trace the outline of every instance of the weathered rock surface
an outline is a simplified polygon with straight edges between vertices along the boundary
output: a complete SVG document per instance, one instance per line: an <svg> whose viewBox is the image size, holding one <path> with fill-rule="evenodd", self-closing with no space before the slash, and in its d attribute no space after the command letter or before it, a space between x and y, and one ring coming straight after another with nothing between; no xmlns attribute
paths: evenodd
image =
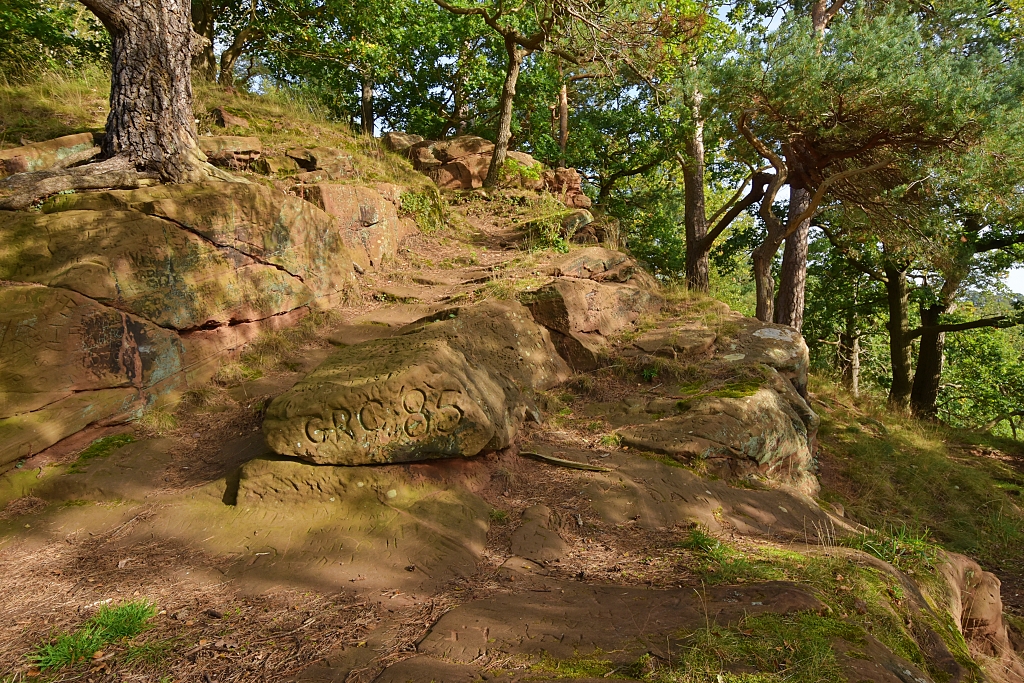
<svg viewBox="0 0 1024 683"><path fill-rule="evenodd" d="M582 180L578 172L572 168L557 168L559 169L545 171L542 177L543 185L546 189L559 197L566 206L587 209L591 207L592 203L590 199L582 190Z"/></svg>
<svg viewBox="0 0 1024 683"><path fill-rule="evenodd" d="M637 321L643 314L656 312L660 305L660 300L648 290L628 284L606 284L590 279L559 277L540 289L521 295L521 299L537 321L552 331L552 337L560 353L577 371L586 371L597 367L599 356L607 344L606 338ZM584 269L580 267L573 271L583 273Z"/></svg>
<svg viewBox="0 0 1024 683"><path fill-rule="evenodd" d="M816 420L809 426L775 388L760 388L751 396L739 398L710 397L699 400L681 415L667 417L649 424L626 427L619 430L623 444L680 458L685 461L705 460L712 471L732 477L742 477L756 473L789 485L808 494L817 494L818 482L812 473L813 457L811 446Z"/></svg>
<svg viewBox="0 0 1024 683"><path fill-rule="evenodd" d="M233 114L223 107L216 107L210 112L214 119L215 123L219 126L227 128L232 127L245 128L249 128L249 121L243 117Z"/></svg>
<svg viewBox="0 0 1024 683"><path fill-rule="evenodd" d="M341 349L295 387L271 403L263 427L272 448L278 453L321 463L352 465L463 456L507 447L527 414L536 412L528 392L552 387L567 378L568 369L555 351L546 330L536 324L522 305L489 303L445 311L405 330L403 334Z"/></svg>
<svg viewBox="0 0 1024 683"><path fill-rule="evenodd" d="M716 353L731 364L759 364L774 368L784 377L788 379L802 396L806 393L807 379L809 364L809 351L803 338L798 332L786 326L762 322L732 312L727 316L730 324L737 328L733 334L719 335L716 341Z"/></svg>
<svg viewBox="0 0 1024 683"><path fill-rule="evenodd" d="M540 504L529 507L524 511L519 527L513 532L510 543L510 550L515 555L542 564L559 560L567 553L568 546L558 533L558 520L548 506Z"/></svg>
<svg viewBox="0 0 1024 683"><path fill-rule="evenodd" d="M299 186L296 190L298 194L336 218L336 225L355 262L364 269L379 268L386 259L394 258L403 239L416 232L415 223L410 219L400 217L398 212L402 188L388 184L381 184L374 188L357 185L320 182L316 184Z"/></svg>
<svg viewBox="0 0 1024 683"><path fill-rule="evenodd" d="M781 614L820 610L825 607L808 591L794 584L782 582L712 587L701 593L690 589L653 590L629 586L596 585L544 579L545 592L495 596L467 603L446 613L416 647L418 652L465 665L487 654L519 655L532 658L549 657L560 660L599 653L614 663L631 663L647 651L668 661L668 648L678 653L685 633L708 627L708 623L725 626L738 623L744 616L771 613Z"/></svg>
<svg viewBox="0 0 1024 683"><path fill-rule="evenodd" d="M653 405L640 412L657 414L650 416L609 416L626 445L668 455L686 461L704 461L711 471L728 478L760 475L813 495L818 490L813 457L819 420L802 394L807 385L808 353L804 339L789 327L764 323L738 315L721 305L706 313L716 321L711 328L697 320L667 320L639 336L622 354L636 358L657 356L700 367L708 374L738 378L712 389L692 389L691 394L676 401L680 409Z"/></svg>
<svg viewBox="0 0 1024 683"><path fill-rule="evenodd" d="M354 172L354 168L351 155L340 149L324 147L307 148L288 150L285 155L294 161L302 169L308 172L317 171L324 171L333 179L339 179L351 176Z"/></svg>
<svg viewBox="0 0 1024 683"><path fill-rule="evenodd" d="M62 167L85 160L99 153L99 136L92 133L80 133L0 151L0 178L17 173L46 170L53 168Z"/></svg>
<svg viewBox="0 0 1024 683"><path fill-rule="evenodd" d="M247 168L262 155L262 143L258 137L233 136L200 136L198 140L200 148L212 164L233 170L241 170Z"/></svg>
<svg viewBox="0 0 1024 683"><path fill-rule="evenodd" d="M386 134L383 139L386 146L393 151L405 154L412 162L415 169L430 176L439 187L452 190L481 188L487 174L495 145L484 138L466 135L439 141L427 140L395 131ZM508 158L539 176L542 165L528 154L509 150ZM540 180L534 181L521 177L507 178L508 182L533 189L540 189L544 186Z"/></svg>
<svg viewBox="0 0 1024 683"><path fill-rule="evenodd" d="M356 288L352 260L332 217L303 200L255 184L218 183L56 196L40 212L0 212L0 327L8 330L0 344L0 427L6 447L0 447L0 464L37 452L91 423L106 420L211 376L225 355L253 338L260 330L295 323L311 303L344 295Z"/></svg>
<svg viewBox="0 0 1024 683"><path fill-rule="evenodd" d="M396 131L392 131L383 135L381 140L385 147L391 151L398 153L403 152L418 143L424 140L423 136Z"/></svg>
<svg viewBox="0 0 1024 683"><path fill-rule="evenodd" d="M951 553L943 553L943 561L939 566L939 572L949 588L944 597L947 604L941 605L953 618L954 623L958 625L968 645L973 658L994 660L999 664L989 667L989 672L994 675L995 680L1010 682L1024 679L1024 666L1015 652L1004 615L1000 581L995 575L982 569L976 562L962 555Z"/></svg>

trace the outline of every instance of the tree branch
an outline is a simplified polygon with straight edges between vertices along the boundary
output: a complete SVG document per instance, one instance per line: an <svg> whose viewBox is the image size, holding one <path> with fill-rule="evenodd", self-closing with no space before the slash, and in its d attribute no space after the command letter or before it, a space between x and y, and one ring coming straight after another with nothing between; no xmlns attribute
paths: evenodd
<svg viewBox="0 0 1024 683"><path fill-rule="evenodd" d="M736 218L744 211L761 200L765 193L766 187L771 185L774 176L758 171L751 179L752 185L748 194L740 202L735 203L707 234L702 244L713 244ZM711 220L715 220L721 210L719 210Z"/></svg>
<svg viewBox="0 0 1024 683"><path fill-rule="evenodd" d="M912 339L920 337L926 332L944 333L962 331L988 327L1005 329L1011 327L1024 323L1024 320L1019 319L1009 316L1001 315L963 323L947 324L940 325L919 327L909 332L908 338Z"/></svg>

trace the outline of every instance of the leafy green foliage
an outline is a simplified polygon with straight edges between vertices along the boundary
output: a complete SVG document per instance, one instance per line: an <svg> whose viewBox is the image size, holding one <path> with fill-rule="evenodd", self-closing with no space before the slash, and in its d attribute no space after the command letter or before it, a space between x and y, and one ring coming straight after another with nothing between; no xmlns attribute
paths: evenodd
<svg viewBox="0 0 1024 683"><path fill-rule="evenodd" d="M24 76L45 69L57 69L78 67L86 64L106 62L110 38L94 15L74 0L6 0L0 6L0 74L10 77Z"/></svg>
<svg viewBox="0 0 1024 683"><path fill-rule="evenodd" d="M42 644L28 656L29 660L42 671L61 668L88 660L105 646L124 639L132 638L145 630L149 621L156 613L155 607L147 601L134 601L115 606L103 605L97 614L74 631L57 634L49 643Z"/></svg>

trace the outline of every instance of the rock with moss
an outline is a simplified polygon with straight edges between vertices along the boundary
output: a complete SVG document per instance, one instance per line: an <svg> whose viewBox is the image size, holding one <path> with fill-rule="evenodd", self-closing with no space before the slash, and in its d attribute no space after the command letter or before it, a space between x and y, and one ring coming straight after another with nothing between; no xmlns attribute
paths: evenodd
<svg viewBox="0 0 1024 683"><path fill-rule="evenodd" d="M664 418L648 424L628 426L618 431L624 445L671 456L686 462L705 461L712 472L728 478L741 478L757 474L788 485L813 496L818 490L818 483L813 474L812 438L817 426L816 419L809 425L777 389L769 386L753 389L748 396L739 396L745 391L723 392L696 399L685 413Z"/></svg>
<svg viewBox="0 0 1024 683"><path fill-rule="evenodd" d="M487 302L463 308L446 310L405 328L400 335L342 348L269 407L263 427L269 444L278 453L324 464L357 465L468 456L509 446L523 421L530 415L540 419L530 393L554 386L568 378L568 368L556 352L547 331L534 322L527 309L516 303Z"/></svg>
<svg viewBox="0 0 1024 683"><path fill-rule="evenodd" d="M0 416L5 458L29 456L90 424L133 412L135 400L167 402L190 385L212 377L225 356L266 330L297 322L310 306L346 297L356 289L353 261L333 217L299 198L251 183L212 183L54 196L37 212L0 212L0 324L5 329L0 358Z"/></svg>

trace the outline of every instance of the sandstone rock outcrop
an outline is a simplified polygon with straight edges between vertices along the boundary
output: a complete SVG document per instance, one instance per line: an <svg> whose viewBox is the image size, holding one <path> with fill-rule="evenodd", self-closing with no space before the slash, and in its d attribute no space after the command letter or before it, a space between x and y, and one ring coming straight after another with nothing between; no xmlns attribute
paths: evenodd
<svg viewBox="0 0 1024 683"><path fill-rule="evenodd" d="M406 155L412 162L415 169L430 176L442 189L463 190L481 188L487 174L495 145L484 138L467 135L439 141L425 140L421 137L394 131L385 135L383 140L388 149ZM509 183L533 189L542 189L543 184L539 179L542 165L529 154L510 150L507 157L526 170L529 178L518 172L515 178L507 178Z"/></svg>
<svg viewBox="0 0 1024 683"><path fill-rule="evenodd" d="M735 378L710 390L696 389L691 395L677 401L680 414L673 408L655 419L621 427L618 431L624 444L689 461L704 461L710 470L727 478L759 475L789 485L807 494L816 494L819 485L813 473L813 456L819 419L805 399L808 368L808 349L801 335L790 328L743 317L721 305L713 312L718 321L717 331L697 321L667 320L636 338L622 354L634 358L665 357L683 364L699 364L705 374ZM651 413L664 413L667 409L651 407Z"/></svg>
<svg viewBox="0 0 1024 683"><path fill-rule="evenodd" d="M275 452L318 463L352 465L409 461L471 455L508 446L527 415L537 413L529 392L553 387L567 378L569 369L555 351L547 331L535 323L527 310L518 304L486 303L448 310L409 326L402 334L341 349L268 408L263 431Z"/></svg>
<svg viewBox="0 0 1024 683"><path fill-rule="evenodd" d="M577 372L591 370L597 367L599 357L607 344L607 337L634 323L644 314L657 311L662 301L647 288L625 283L606 284L595 279L576 277L557 277L546 285L520 297L538 322L551 330L553 341L561 354ZM635 264L631 259L618 261L615 252L597 248L597 254L574 255L553 268L556 273L571 272L584 276L619 273L611 276L629 280L627 273ZM611 270L601 270L610 262L615 264Z"/></svg>
<svg viewBox="0 0 1024 683"><path fill-rule="evenodd" d="M213 165L234 170L240 170L248 168L251 164L261 157L263 148L259 138L248 136L200 136L198 140L200 148Z"/></svg>
<svg viewBox="0 0 1024 683"><path fill-rule="evenodd" d="M17 173L38 171L64 167L89 159L99 153L100 136L93 133L80 133L0 151L0 178Z"/></svg>
<svg viewBox="0 0 1024 683"><path fill-rule="evenodd" d="M542 177L544 188L557 196L567 206L585 209L590 208L592 204L591 199L582 191L582 180L575 168L559 168L558 169L545 171Z"/></svg>
<svg viewBox="0 0 1024 683"><path fill-rule="evenodd" d="M0 340L0 465L33 454L89 424L115 417L214 374L223 355L251 340L260 330L295 323L310 304L343 295L356 289L351 256L331 217L307 202L256 184L218 183L56 196L39 212L0 212L0 328L7 330Z"/></svg>
<svg viewBox="0 0 1024 683"><path fill-rule="evenodd" d="M402 188L389 184L380 184L375 188L357 185L319 182L315 184L297 186L293 191L336 218L337 226L356 263L363 269L378 268L386 260L395 256L403 239L417 231L412 219L399 217Z"/></svg>

